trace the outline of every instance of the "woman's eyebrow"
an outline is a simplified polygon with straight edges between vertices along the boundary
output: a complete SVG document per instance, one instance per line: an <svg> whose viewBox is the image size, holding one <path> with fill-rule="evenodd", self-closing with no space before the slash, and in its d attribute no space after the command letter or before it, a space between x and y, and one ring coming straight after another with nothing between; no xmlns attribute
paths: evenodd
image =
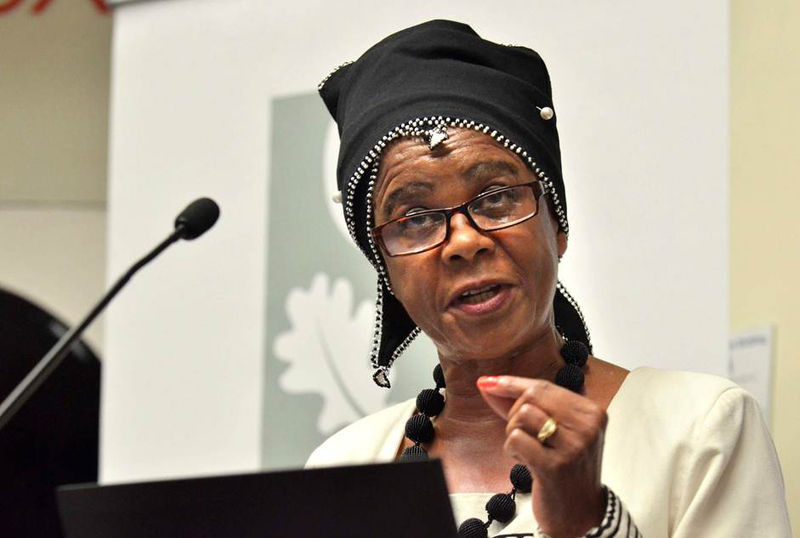
<svg viewBox="0 0 800 538"><path fill-rule="evenodd" d="M487 162L480 162L473 165L464 173L464 177L471 182L476 182L500 176L509 174L518 179L518 173L517 168L507 161L489 161Z"/></svg>
<svg viewBox="0 0 800 538"><path fill-rule="evenodd" d="M519 176L517 168L507 161L502 160L494 161L479 162L469 167L464 174L464 177L471 183L483 181L504 175L512 175L515 179ZM400 203L410 198L434 191L435 187L433 183L425 181L412 181L393 191L386 197L381 211L384 216L388 217Z"/></svg>
<svg viewBox="0 0 800 538"><path fill-rule="evenodd" d="M429 193L434 191L435 187L433 183L425 181L412 181L393 191L387 196L383 205L382 212L386 216L390 215L397 206L405 200L424 193Z"/></svg>

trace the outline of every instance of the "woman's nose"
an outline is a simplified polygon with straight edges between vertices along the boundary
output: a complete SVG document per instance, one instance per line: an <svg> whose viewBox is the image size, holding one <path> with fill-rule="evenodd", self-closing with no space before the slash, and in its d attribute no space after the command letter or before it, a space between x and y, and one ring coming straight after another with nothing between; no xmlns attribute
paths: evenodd
<svg viewBox="0 0 800 538"><path fill-rule="evenodd" d="M470 262L477 256L482 253L488 252L494 249L495 243L493 239L486 233L474 227L465 215L458 213L451 217L450 222L450 235L443 248L442 255L445 261L451 262L463 259Z"/></svg>

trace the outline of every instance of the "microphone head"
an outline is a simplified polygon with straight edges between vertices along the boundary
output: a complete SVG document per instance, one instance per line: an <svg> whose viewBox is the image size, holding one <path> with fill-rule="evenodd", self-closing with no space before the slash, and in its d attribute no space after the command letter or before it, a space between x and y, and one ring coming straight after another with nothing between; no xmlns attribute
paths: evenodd
<svg viewBox="0 0 800 538"><path fill-rule="evenodd" d="M181 237L187 240L191 240L196 238L203 234L215 224L220 214L219 206L215 202L209 198L200 198L188 205L178 216L175 221L175 226L176 230L181 230Z"/></svg>

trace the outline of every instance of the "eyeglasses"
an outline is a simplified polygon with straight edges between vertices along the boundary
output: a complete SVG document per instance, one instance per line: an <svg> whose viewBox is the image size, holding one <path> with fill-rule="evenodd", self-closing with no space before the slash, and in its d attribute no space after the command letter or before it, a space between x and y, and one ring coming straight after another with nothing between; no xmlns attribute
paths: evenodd
<svg viewBox="0 0 800 538"><path fill-rule="evenodd" d="M458 206L431 210L422 210L377 226L372 229L373 237L390 257L420 253L437 247L449 238L451 230L450 219L456 213L464 214L472 226L482 231L495 231L516 225L538 214L539 199L544 193L544 188L539 180L528 183L501 188L482 193Z"/></svg>

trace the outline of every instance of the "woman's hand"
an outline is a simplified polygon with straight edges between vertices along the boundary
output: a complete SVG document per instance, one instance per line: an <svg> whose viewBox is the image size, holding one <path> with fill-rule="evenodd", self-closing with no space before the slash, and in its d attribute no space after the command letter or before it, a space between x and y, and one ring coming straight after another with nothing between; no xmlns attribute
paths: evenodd
<svg viewBox="0 0 800 538"><path fill-rule="evenodd" d="M547 381L512 376L480 377L478 386L486 402L503 418L507 420L505 450L510 456L528 467L534 479L532 491L532 510L541 530L554 538L576 538L602 522L606 501L600 480L604 433L607 421L605 410L587 398ZM536 436L549 417L557 422L557 431L542 444Z"/></svg>

